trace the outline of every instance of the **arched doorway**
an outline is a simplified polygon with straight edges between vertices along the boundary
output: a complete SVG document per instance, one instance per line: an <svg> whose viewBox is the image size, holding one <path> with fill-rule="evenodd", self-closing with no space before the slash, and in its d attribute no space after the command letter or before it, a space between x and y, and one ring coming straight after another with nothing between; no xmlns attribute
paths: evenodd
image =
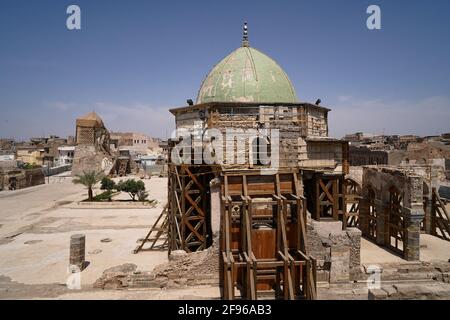
<svg viewBox="0 0 450 320"><path fill-rule="evenodd" d="M402 257L404 253L404 249L406 226L406 221L404 215L402 211L403 207L403 196L396 187L392 187L389 189L389 193L388 220L388 246L394 251L402 255Z"/></svg>
<svg viewBox="0 0 450 320"><path fill-rule="evenodd" d="M369 187L368 190L367 198L368 210L368 237L373 240L376 241L377 233L377 211L375 203L376 196L375 191L372 187Z"/></svg>

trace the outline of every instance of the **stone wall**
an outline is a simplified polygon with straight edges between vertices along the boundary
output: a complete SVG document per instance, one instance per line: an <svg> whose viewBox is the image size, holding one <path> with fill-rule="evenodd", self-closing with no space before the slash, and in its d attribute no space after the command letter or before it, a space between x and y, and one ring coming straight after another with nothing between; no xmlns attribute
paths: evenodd
<svg viewBox="0 0 450 320"><path fill-rule="evenodd" d="M300 155L298 165L303 168L324 169L331 170L337 172L342 172L343 170L344 155L343 152L343 145L341 141L333 141L319 140L315 141L311 139L306 139L306 148L302 148L307 152Z"/></svg>
<svg viewBox="0 0 450 320"><path fill-rule="evenodd" d="M405 222L406 231L404 236L403 251L403 258L407 260L419 260L420 256L420 224L424 217L423 198L423 178L412 171L404 168L384 166L368 166L363 168L362 199L360 206L359 222L363 235L370 236L369 227L369 190L373 190L375 197L374 206L377 212L376 223L376 242L380 245L390 246L390 239L388 222L390 218L389 214L390 202L390 189L393 188L397 189L403 199L401 209Z"/></svg>
<svg viewBox="0 0 450 320"><path fill-rule="evenodd" d="M361 231L356 228L349 228L342 230L342 221L316 221L308 218L307 227L307 250L310 255L317 259L317 269L318 281L334 283L344 282L348 282L357 278L360 271L360 259Z"/></svg>
<svg viewBox="0 0 450 320"><path fill-rule="evenodd" d="M113 166L113 162L114 160L111 155L103 151L96 149L95 146L85 145L77 145L75 148L74 157L72 167L72 175L83 174L83 172L95 171L98 172L103 172L108 175Z"/></svg>
<svg viewBox="0 0 450 320"><path fill-rule="evenodd" d="M362 146L363 147L349 146L349 162L351 166L374 165L383 165L388 164L388 152L384 151L372 150L366 147Z"/></svg>
<svg viewBox="0 0 450 320"><path fill-rule="evenodd" d="M254 136L257 132L262 133L261 137L266 140L275 138L271 136L274 128L279 131L279 148L275 149L273 143L270 148L273 155L278 155L278 166L284 168L298 167L323 168L342 171L343 150L341 142L327 140L328 132L327 109L316 106L299 104L294 106L270 105L251 105L227 107L223 106L203 109L193 107L182 112L176 113L176 123L177 129L185 129L189 131L195 136L200 136L204 129L217 129L222 133L221 141L216 139L216 145L222 150L224 165L239 165L243 168L252 168L257 165L263 165L257 161L257 141ZM243 138L244 142L236 142L237 138L225 133L244 128L249 135ZM326 141L320 141L310 142L305 140L305 137L324 138ZM244 133L240 132L238 137L243 137ZM252 129L254 134L249 133Z"/></svg>
<svg viewBox="0 0 450 320"><path fill-rule="evenodd" d="M9 189L11 180L14 179L16 183L16 189L21 189L42 184L45 184L45 177L42 168L30 169L16 169L10 170L0 170L0 190L5 190Z"/></svg>

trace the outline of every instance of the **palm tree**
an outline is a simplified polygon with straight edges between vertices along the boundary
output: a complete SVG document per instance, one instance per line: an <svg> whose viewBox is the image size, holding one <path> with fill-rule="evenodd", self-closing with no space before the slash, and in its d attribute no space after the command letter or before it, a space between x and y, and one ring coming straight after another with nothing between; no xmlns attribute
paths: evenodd
<svg viewBox="0 0 450 320"><path fill-rule="evenodd" d="M102 179L104 175L103 172L90 171L88 172L83 171L83 174L79 174L75 176L77 177L73 180L73 183L77 184L81 184L88 188L88 201L92 201L93 199L93 192L92 187Z"/></svg>

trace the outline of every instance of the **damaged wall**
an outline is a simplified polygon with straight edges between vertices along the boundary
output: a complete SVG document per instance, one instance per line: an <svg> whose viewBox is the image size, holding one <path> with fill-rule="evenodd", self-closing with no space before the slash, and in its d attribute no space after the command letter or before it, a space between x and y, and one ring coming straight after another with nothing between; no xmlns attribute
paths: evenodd
<svg viewBox="0 0 450 320"><path fill-rule="evenodd" d="M77 119L76 122L76 143L72 168L72 175L77 175L92 171L99 172L103 172L108 175L113 167L113 165L115 160L110 149L110 135L99 116L93 112L91 112L84 116Z"/></svg>
<svg viewBox="0 0 450 320"><path fill-rule="evenodd" d="M307 245L308 253L317 259L317 273L318 281L333 283L344 282L348 282L354 280L358 277L360 270L360 259L361 231L356 228L348 228L342 231L342 222L338 221L316 221L308 218L307 229Z"/></svg>
<svg viewBox="0 0 450 320"><path fill-rule="evenodd" d="M368 166L363 168L362 195L363 197L360 206L360 213L359 217L360 227L364 235L370 236L369 224L371 219L370 216L369 197L370 189L375 193L374 207L376 211L376 239L377 244L383 245L393 248L392 238L395 234L394 229L389 224L398 223L403 232L404 237L400 249L395 245L396 249L402 251L403 258L407 260L419 260L420 256L420 224L424 217L423 200L423 178L410 170L399 168L384 166ZM401 198L401 206L399 210L401 211L402 220L399 220L398 215L396 214L391 200L393 195L390 191L394 189L398 191Z"/></svg>
<svg viewBox="0 0 450 320"><path fill-rule="evenodd" d="M176 117L176 123L177 129L187 129L195 136L200 137L205 129L214 128L220 130L222 137L222 151L224 164L236 166L242 168L251 168L262 165L257 161L258 157L257 141L252 137L246 137L243 143L239 144L236 137L226 135L227 130L242 129L261 133L270 139L273 128L278 130L280 140L278 154L279 167L284 168L293 167L324 168L342 172L346 156L343 149L343 142L339 140L328 139L328 127L327 116L329 109L314 105L307 104L291 105L264 105L250 104L242 105L218 104L207 105L172 110ZM311 142L307 139L317 139ZM243 160L238 162L238 158ZM265 139L269 144L269 140Z"/></svg>

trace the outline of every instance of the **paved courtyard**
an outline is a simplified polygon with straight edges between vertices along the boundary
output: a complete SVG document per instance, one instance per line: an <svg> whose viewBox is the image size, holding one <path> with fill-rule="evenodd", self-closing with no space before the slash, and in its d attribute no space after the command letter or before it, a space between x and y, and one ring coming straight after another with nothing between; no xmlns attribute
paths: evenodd
<svg viewBox="0 0 450 320"><path fill-rule="evenodd" d="M133 250L137 245L137 240L144 237L161 212L166 202L167 194L167 179L155 177L144 180L150 199L156 200L157 204L152 208L119 206L107 208L80 205L77 203L87 197L87 191L83 186L73 184L70 177L53 177L48 184L15 191L0 191L0 298L67 299L203 299L220 298L219 288L207 287L163 290L157 289L135 290L103 290L93 289L92 285L102 274L105 269L127 263L136 264L139 271L151 271L155 266L168 261L167 252L156 251L133 254ZM86 234L86 258L88 265L81 274L82 290L71 290L67 288L70 236L77 233ZM450 257L450 243L428 235L421 235L421 260L426 261L438 260L445 261ZM375 263L401 263L405 261L388 251L362 238L361 245L361 263L365 265ZM318 294L324 298L333 295L333 291L320 289ZM367 289L363 289L360 298L366 297ZM119 199L127 199L128 195L122 194ZM102 192L97 188L94 193Z"/></svg>
<svg viewBox="0 0 450 320"><path fill-rule="evenodd" d="M192 295L201 297L203 289L179 290L175 293L146 290L141 292L100 291L92 289L92 285L102 274L105 269L125 263L135 263L140 271L150 271L157 265L167 261L167 252L141 252L133 255L133 250L137 245L137 240L144 237L162 210L167 196L167 179L155 177L144 180L150 199L158 200L155 208L85 208L76 204L87 197L87 190L81 185L74 185L71 178L59 178L55 177L47 184L15 191L0 191L0 298L93 298L145 298L158 299ZM66 284L69 275L68 271L70 235L83 232L86 236L86 260L90 263L81 274L82 291L67 291ZM206 291L207 296L219 295ZM129 196L125 194L120 197L125 199ZM98 187L94 192L99 193Z"/></svg>

